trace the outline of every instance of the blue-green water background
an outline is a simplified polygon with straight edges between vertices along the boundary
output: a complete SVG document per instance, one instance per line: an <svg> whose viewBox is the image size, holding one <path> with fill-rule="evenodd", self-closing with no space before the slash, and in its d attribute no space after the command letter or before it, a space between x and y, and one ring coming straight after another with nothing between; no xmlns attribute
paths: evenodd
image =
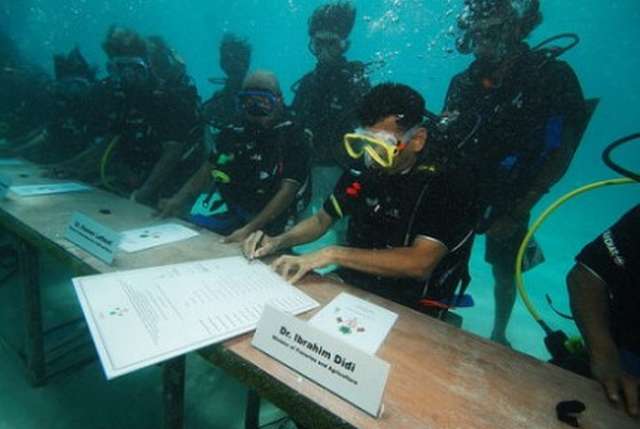
<svg viewBox="0 0 640 429"><path fill-rule="evenodd" d="M279 77L289 102L292 95L288 88L315 64L307 48L307 20L313 9L322 2L315 0L66 0L2 0L9 3L0 6L0 25L9 30L27 57L51 71L51 54L67 51L78 44L90 61L104 71L105 58L100 46L109 25L115 23L133 27L145 35L162 34L184 59L205 100L216 88L207 82L208 77L222 75L218 66L218 43L224 31L231 31L247 37L254 46L253 67L272 69ZM640 3L636 0L542 0L544 22L531 38L532 43L562 32L577 32L583 43L563 57L574 66L588 97L601 97L602 101L568 174L536 208L534 215L564 193L592 181L616 176L601 163L601 153L606 144L621 136L640 130L640 57L637 52L640 39ZM439 111L451 77L465 67L471 59L451 52L453 41L447 35L462 1L456 0L356 0L359 13L348 58L366 61L384 58L387 66L372 75L373 82L391 80L411 84L424 95L431 110ZM538 235L549 262L527 276L527 284L534 302L552 325L575 331L574 327L551 313L544 301L544 293L550 293L558 307L568 310L564 279L576 253L590 240L640 199L640 187L635 186L597 191L571 202L550 219ZM473 282L471 291L478 302L476 308L465 312L465 329L487 336L493 319L492 279L482 257L481 238L472 261ZM542 334L519 305L510 326L510 336L516 348L543 358ZM640 149L636 143L620 150L616 156L624 165L637 169L640 164Z"/></svg>

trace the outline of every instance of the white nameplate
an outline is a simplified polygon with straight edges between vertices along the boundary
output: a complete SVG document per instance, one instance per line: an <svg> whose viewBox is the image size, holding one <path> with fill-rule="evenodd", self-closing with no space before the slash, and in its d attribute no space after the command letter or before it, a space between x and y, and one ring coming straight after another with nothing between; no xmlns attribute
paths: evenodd
<svg viewBox="0 0 640 429"><path fill-rule="evenodd" d="M0 175L0 199L4 199L8 193L11 187L12 181L13 181L11 177L6 175Z"/></svg>
<svg viewBox="0 0 640 429"><path fill-rule="evenodd" d="M105 226L78 212L75 211L65 233L65 238L101 260L109 264L113 263L114 256L119 244L120 238L120 234Z"/></svg>
<svg viewBox="0 0 640 429"><path fill-rule="evenodd" d="M390 367L388 363L368 354L341 341L317 329L305 322L297 319L270 306L266 306L253 340L252 345L370 414L377 418L380 414L382 399Z"/></svg>

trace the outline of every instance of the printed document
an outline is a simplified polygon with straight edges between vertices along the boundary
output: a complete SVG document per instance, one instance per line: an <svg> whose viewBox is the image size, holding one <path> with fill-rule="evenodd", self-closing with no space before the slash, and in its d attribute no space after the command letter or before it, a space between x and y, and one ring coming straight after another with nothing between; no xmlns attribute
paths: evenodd
<svg viewBox="0 0 640 429"><path fill-rule="evenodd" d="M345 293L341 293L314 316L309 322L312 326L357 348L371 355L375 354L397 319L397 314L379 306Z"/></svg>
<svg viewBox="0 0 640 429"><path fill-rule="evenodd" d="M267 303L285 312L296 315L317 307L317 302L289 284L262 262L249 262L241 256L77 278L72 280L106 375L110 379L136 370L254 330Z"/></svg>
<svg viewBox="0 0 640 429"><path fill-rule="evenodd" d="M162 245L168 244L188 239L199 235L197 232L179 224L169 223L150 227L121 232L121 243L119 247L126 252L130 253L144 250Z"/></svg>

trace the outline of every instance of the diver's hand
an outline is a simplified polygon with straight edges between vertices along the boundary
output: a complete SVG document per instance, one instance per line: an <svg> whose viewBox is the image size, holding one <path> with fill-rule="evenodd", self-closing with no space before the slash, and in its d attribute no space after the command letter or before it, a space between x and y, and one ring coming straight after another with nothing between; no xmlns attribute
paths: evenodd
<svg viewBox="0 0 640 429"><path fill-rule="evenodd" d="M630 416L635 417L639 417L639 401L640 379L634 377L624 372L621 367L617 350L612 353L600 355L603 357L592 356L591 368L594 376L602 385L609 400L616 405L626 405L626 409ZM623 398L620 397L622 392Z"/></svg>
<svg viewBox="0 0 640 429"><path fill-rule="evenodd" d="M288 255L282 256L277 259L271 265L274 270L286 280L292 284L294 284L301 280L306 274L316 269L325 267L331 264L331 261L328 249L323 249L319 251L301 256L294 256Z"/></svg>
<svg viewBox="0 0 640 429"><path fill-rule="evenodd" d="M225 244L238 243L244 243L251 234L251 232L244 227L236 230L228 236L221 241Z"/></svg>
<svg viewBox="0 0 640 429"><path fill-rule="evenodd" d="M154 213L154 217L158 217L162 219L173 217L177 217L181 214L182 208L182 202L174 197L169 199L160 199L158 203L158 211Z"/></svg>
<svg viewBox="0 0 640 429"><path fill-rule="evenodd" d="M57 167L53 167L47 169L42 172L41 176L46 178L59 179L67 179L73 176L72 175L71 171L64 168Z"/></svg>
<svg viewBox="0 0 640 429"><path fill-rule="evenodd" d="M244 241L242 248L244 254L247 259L252 260L271 255L280 250L281 240L277 237L271 237L265 234L263 231L259 230L249 235Z"/></svg>

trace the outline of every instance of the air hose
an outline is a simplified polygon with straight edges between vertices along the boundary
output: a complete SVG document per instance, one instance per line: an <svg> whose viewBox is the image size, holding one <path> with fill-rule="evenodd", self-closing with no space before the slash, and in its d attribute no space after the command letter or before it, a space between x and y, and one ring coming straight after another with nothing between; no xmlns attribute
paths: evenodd
<svg viewBox="0 0 640 429"><path fill-rule="evenodd" d="M611 186L633 184L640 183L640 175L619 166L611 160L611 154L614 150L623 145L635 140L640 140L640 133L636 133L615 141L608 146L603 153L603 161L610 168L616 172L627 177L604 180L592 183L579 188L561 197L548 207L534 222L520 245L516 260L515 271L515 280L518 292L525 306L533 318L543 329L548 335L553 332L537 311L531 301L525 287L522 266L526 250L535 233L539 230L542 225L552 214L568 201L582 194L598 189Z"/></svg>
<svg viewBox="0 0 640 429"><path fill-rule="evenodd" d="M117 136L112 139L104 153L101 160L100 165L100 176L104 187L113 192L115 190L110 186L107 174L107 167L109 162L111 158L112 153L119 141L121 137Z"/></svg>
<svg viewBox="0 0 640 429"><path fill-rule="evenodd" d="M595 182L579 188L561 197L552 204L535 220L520 246L517 256L515 270L515 280L518 292L525 306L533 318L543 329L548 335L553 332L537 311L531 301L525 287L522 266L526 250L533 236L553 213L570 200L578 196L591 191L605 187L630 184L636 184L634 180L627 178L616 178Z"/></svg>

